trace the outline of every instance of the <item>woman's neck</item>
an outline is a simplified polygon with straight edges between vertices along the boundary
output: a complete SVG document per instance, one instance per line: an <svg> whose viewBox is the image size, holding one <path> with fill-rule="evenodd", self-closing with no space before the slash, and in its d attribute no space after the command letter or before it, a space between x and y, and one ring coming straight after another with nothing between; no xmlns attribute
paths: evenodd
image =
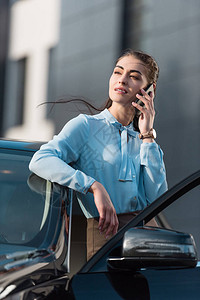
<svg viewBox="0 0 200 300"><path fill-rule="evenodd" d="M109 111L117 120L119 122L124 126L126 126L130 124L133 120L134 114L135 114L134 107L126 109L128 108L125 107L120 105L116 105L113 103L112 102L112 106L108 109Z"/></svg>

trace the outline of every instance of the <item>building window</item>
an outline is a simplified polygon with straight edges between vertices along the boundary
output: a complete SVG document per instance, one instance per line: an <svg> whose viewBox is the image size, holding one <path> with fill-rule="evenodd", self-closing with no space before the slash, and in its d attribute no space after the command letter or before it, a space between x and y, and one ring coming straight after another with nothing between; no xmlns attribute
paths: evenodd
<svg viewBox="0 0 200 300"><path fill-rule="evenodd" d="M17 76L16 95L16 110L15 121L15 125L21 125L23 124L24 110L25 89L26 67L26 58L24 58L17 61Z"/></svg>
<svg viewBox="0 0 200 300"><path fill-rule="evenodd" d="M23 58L16 61L9 61L7 68L6 84L5 97L4 107L3 130L4 134L9 128L17 126L22 125L24 120L24 115L25 93L25 88L26 68L27 59Z"/></svg>

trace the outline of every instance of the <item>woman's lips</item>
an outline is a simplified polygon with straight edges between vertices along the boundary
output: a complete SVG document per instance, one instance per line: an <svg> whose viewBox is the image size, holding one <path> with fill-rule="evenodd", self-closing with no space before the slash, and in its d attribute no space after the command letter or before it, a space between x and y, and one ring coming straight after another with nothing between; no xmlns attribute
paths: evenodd
<svg viewBox="0 0 200 300"><path fill-rule="evenodd" d="M118 87L113 90L121 94L127 94L127 92L124 88Z"/></svg>

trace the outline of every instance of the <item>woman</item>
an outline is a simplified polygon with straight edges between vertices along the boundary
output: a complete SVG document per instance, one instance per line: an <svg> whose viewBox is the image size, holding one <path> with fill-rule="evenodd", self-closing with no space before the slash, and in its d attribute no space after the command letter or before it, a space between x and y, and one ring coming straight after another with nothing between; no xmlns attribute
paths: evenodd
<svg viewBox="0 0 200 300"><path fill-rule="evenodd" d="M154 92L148 93L143 90L151 84L155 92L159 69L157 64L151 56L141 52L126 50L117 62L109 82L109 98L105 107L101 113L92 116L82 114L68 122L57 136L54 136L53 140L43 146L34 156L30 164L30 170L44 178L76 190L79 202L88 222L87 235L87 245L88 259L113 235L118 231L119 222L122 227L134 214L143 209L167 189L166 177L162 151L155 141L152 129L155 115L153 98ZM145 106L137 104L135 100L140 100Z"/></svg>

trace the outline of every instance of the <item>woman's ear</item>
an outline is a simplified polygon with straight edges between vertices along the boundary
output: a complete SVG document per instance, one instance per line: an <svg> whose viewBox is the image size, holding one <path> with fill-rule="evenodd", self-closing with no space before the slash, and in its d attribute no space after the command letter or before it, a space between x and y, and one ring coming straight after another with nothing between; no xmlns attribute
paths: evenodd
<svg viewBox="0 0 200 300"><path fill-rule="evenodd" d="M156 83L153 83L154 95L156 92Z"/></svg>

